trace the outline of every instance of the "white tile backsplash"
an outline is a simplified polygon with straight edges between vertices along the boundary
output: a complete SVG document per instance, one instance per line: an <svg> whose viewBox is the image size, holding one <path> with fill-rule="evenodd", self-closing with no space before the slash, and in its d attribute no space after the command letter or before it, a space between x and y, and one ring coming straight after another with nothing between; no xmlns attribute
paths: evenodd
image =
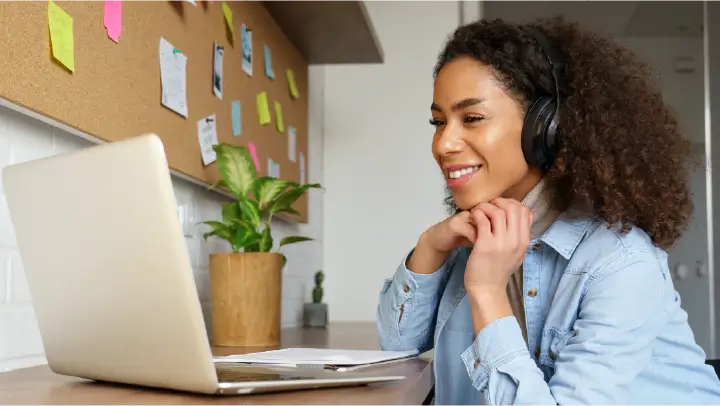
<svg viewBox="0 0 720 406"><path fill-rule="evenodd" d="M13 227L10 220L3 190L0 183L0 372L45 363L42 344L28 291L21 259L18 252ZM282 248L288 257L288 263L284 271L282 315L283 327L301 324L302 303L310 298L309 286L314 272L322 267L322 191L310 190L309 222L305 225L274 220L273 236L276 242L288 235L306 235L316 240ZM174 184L180 216L206 323L209 333L209 300L208 257L211 252L228 252L229 246L222 240L211 238L206 242L202 237L205 227L196 225L201 221L221 218L220 204L227 199L184 180L174 177ZM91 146L91 142L0 105L0 169L5 165L72 151ZM322 113L311 111L309 115L309 182L322 182ZM323 79L322 67L310 67L310 79L313 86L321 86ZM314 98L322 97L322 91L317 89L309 95L310 105L322 106L322 103L313 103Z"/></svg>

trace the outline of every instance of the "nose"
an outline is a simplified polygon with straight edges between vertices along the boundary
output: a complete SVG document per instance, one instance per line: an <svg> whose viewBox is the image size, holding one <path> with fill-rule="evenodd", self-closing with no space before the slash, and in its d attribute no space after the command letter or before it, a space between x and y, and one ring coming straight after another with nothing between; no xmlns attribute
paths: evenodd
<svg viewBox="0 0 720 406"><path fill-rule="evenodd" d="M451 123L448 123L438 136L437 143L437 151L441 156L445 156L454 153L462 151L465 144L462 135L462 128L459 128Z"/></svg>

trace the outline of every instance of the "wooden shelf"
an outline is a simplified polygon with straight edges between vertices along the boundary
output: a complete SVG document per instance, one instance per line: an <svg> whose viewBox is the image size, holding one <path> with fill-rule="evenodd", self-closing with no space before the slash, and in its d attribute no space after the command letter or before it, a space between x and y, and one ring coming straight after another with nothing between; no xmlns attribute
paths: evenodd
<svg viewBox="0 0 720 406"><path fill-rule="evenodd" d="M300 51L309 64L343 64L366 63L383 63L383 52L363 1L263 1L270 14L296 48Z"/></svg>

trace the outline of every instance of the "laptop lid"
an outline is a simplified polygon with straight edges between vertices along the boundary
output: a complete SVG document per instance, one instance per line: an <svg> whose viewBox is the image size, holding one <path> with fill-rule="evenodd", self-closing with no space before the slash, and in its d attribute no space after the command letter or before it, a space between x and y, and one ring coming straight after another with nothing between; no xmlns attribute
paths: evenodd
<svg viewBox="0 0 720 406"><path fill-rule="evenodd" d="M174 192L162 143L156 135L144 135L123 141L94 146L79 151L6 167L2 173L5 192L49 366L57 373L85 378L210 393L215 392L218 383L189 257L178 217Z"/></svg>

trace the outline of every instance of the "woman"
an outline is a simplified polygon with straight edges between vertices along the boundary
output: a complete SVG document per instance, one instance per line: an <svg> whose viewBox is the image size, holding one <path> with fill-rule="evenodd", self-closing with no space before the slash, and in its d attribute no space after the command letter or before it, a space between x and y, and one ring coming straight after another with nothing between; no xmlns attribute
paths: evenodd
<svg viewBox="0 0 720 406"><path fill-rule="evenodd" d="M720 403L720 383L694 338L672 282L666 252L681 235L693 208L685 170L691 150L658 90L649 81L649 69L629 51L606 39L557 18L532 25L516 25L497 20L477 22L458 28L445 45L436 67L431 124L436 128L431 148L451 192L447 201L456 214L426 230L382 290L377 316L381 343L385 350L433 349L437 404L499 404Z"/></svg>

